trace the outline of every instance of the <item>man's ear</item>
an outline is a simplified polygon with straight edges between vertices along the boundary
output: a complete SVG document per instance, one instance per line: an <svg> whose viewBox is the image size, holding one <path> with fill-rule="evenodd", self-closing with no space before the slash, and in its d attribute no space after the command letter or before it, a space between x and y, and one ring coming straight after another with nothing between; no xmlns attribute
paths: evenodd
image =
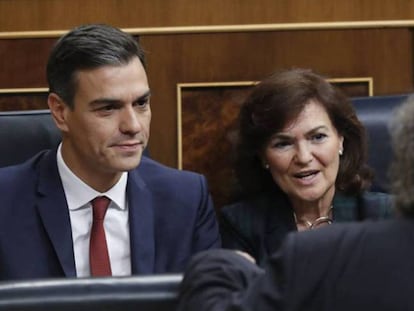
<svg viewBox="0 0 414 311"><path fill-rule="evenodd" d="M67 132L68 130L67 124L66 122L67 114L67 110L70 109L64 102L60 97L60 96L55 93L50 93L48 96L48 106L51 112L51 114L58 128L63 132Z"/></svg>

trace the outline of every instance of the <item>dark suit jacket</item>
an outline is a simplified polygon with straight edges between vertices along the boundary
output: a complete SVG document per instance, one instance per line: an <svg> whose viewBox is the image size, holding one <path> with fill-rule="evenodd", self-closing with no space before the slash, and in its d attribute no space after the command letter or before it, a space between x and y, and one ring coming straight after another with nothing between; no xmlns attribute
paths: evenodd
<svg viewBox="0 0 414 311"><path fill-rule="evenodd" d="M182 283L181 310L213 311L218 310L246 310L332 311L366 311L413 310L414 248L414 220L398 220L342 224L337 224L312 231L289 234L280 252L272 256L266 273L239 255L227 250L213 250L198 254L190 264Z"/></svg>
<svg viewBox="0 0 414 311"><path fill-rule="evenodd" d="M222 238L222 243L224 248L235 249L241 250L252 255L260 266L263 266L269 256L279 248L286 235L290 232L297 230L291 206L286 196L274 191L275 192L264 193L249 200L244 200L228 206L223 207L220 212L220 230ZM333 218L335 222L345 222L358 220L375 219L384 219L393 217L393 208L392 198L389 194L370 192L366 192L359 196L347 196L337 193L334 198L333 203Z"/></svg>
<svg viewBox="0 0 414 311"><path fill-rule="evenodd" d="M199 251L220 246L220 240L214 211L207 187L205 178L197 174L168 168L143 156L140 166L128 174L127 195L129 211L132 274L144 274L178 272L183 270L191 255ZM76 277L69 213L56 162L56 150L41 153L23 164L0 169L0 279L27 279L53 277Z"/></svg>

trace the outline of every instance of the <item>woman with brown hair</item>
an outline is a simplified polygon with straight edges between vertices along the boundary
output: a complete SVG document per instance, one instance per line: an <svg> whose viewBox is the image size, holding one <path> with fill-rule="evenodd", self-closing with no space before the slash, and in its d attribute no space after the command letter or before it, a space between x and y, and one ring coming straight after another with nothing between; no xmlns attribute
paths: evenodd
<svg viewBox="0 0 414 311"><path fill-rule="evenodd" d="M236 151L236 174L240 188L241 200L236 203L222 208L220 218L223 247L242 250L253 256L260 265L278 246L289 231L314 229L327 224L344 221L387 218L392 216L392 200L388 194L368 192L372 176L371 171L366 165L367 146L365 130L357 117L351 102L338 90L323 78L309 70L295 69L279 72L264 80L256 86L241 108L239 116L239 136Z"/></svg>

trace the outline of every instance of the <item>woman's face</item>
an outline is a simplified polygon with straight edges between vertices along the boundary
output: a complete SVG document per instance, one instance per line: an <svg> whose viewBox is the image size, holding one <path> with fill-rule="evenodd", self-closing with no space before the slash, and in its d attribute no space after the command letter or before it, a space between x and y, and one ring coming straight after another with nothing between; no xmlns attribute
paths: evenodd
<svg viewBox="0 0 414 311"><path fill-rule="evenodd" d="M343 149L343 137L339 135L332 123L324 107L315 100L310 100L305 106L297 118L288 123L281 132L275 133L268 142L265 147L262 157L263 164L268 168L274 180L278 185L288 196L294 205L306 203L317 203L324 199L332 200L335 190L335 182L339 167L340 153Z"/></svg>

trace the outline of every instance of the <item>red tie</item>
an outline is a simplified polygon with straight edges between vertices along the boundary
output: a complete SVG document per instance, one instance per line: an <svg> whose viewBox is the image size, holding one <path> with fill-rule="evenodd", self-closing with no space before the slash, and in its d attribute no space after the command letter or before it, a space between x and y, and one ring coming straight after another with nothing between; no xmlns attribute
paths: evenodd
<svg viewBox="0 0 414 311"><path fill-rule="evenodd" d="M90 238L90 272L91 276L110 276L112 275L108 251L105 234L104 227L104 218L110 201L106 196L97 197L91 201L93 212L93 220Z"/></svg>

